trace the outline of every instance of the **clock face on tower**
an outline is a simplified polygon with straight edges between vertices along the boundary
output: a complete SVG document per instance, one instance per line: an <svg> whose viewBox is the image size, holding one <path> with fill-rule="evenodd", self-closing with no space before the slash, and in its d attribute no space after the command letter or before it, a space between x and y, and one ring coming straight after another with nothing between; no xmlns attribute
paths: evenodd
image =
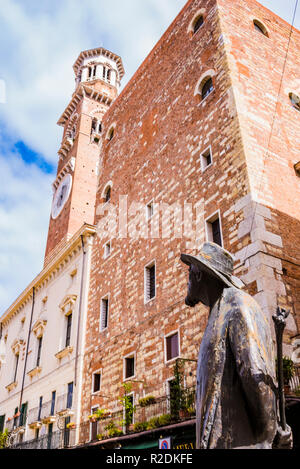
<svg viewBox="0 0 300 469"><path fill-rule="evenodd" d="M62 180L56 190L53 201L52 208L52 218L55 219L59 216L69 197L71 191L72 183L72 176L68 173Z"/></svg>

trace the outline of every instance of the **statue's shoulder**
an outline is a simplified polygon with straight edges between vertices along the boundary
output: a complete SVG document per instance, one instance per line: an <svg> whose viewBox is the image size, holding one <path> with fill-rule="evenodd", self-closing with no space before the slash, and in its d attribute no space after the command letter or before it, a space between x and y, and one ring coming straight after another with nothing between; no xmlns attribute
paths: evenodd
<svg viewBox="0 0 300 469"><path fill-rule="evenodd" d="M256 310L260 308L258 304L251 295L244 291L235 287L229 287L231 288L226 288L224 291L223 296L225 303L229 304L238 308L239 309L244 310Z"/></svg>

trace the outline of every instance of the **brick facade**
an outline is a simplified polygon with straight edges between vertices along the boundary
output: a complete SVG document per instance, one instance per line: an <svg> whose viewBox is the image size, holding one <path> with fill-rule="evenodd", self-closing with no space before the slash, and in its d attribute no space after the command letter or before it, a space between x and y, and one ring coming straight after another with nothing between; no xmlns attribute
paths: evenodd
<svg viewBox="0 0 300 469"><path fill-rule="evenodd" d="M201 305L192 310L184 305L188 270L180 262L180 252L197 253L197 246L207 239L205 221L218 211L220 217L224 247L236 255L236 273L244 279L248 291L255 296L270 319L278 303L292 309L286 340L288 346L299 331L299 254L297 248L299 234L299 179L292 168L297 161L300 113L292 107L288 97L289 89L300 92L297 79L299 32L294 29L289 59L283 83L269 152L265 158L283 66L290 26L254 1L225 0L192 1L186 5L103 118L103 139L100 152L101 168L97 190L95 223L98 227L98 235L93 253L83 389L83 420L90 412L93 406L118 409L117 397L122 394L123 370L123 356L135 353L136 369L132 384L136 401L145 394L163 395L167 393L166 381L172 377L174 361L165 363L165 336L174 331L180 332L180 357L196 360L208 313ZM111 205L119 207L120 196L127 196L128 209L134 203L176 204L183 209L185 203L192 204L196 234L191 237L161 230L156 238L145 237L139 230L145 230L129 211L127 236L103 235L99 205L103 202L103 191L108 182L112 183ZM144 304L144 267L156 260L156 298ZM99 326L101 298L109 295L109 313L108 328L100 333ZM195 91L196 87L207 74L212 77L214 89L203 101ZM102 370L101 394L91 395L92 372ZM200 154L210 146L212 151L213 164L203 171ZM194 36L190 31L190 24L200 10L205 22ZM195 363L186 362L186 383L195 384ZM255 17L267 24L269 39L256 31L253 24ZM111 239L112 254L104 260L104 244ZM105 137L112 123L116 123L114 138L108 142ZM157 210L150 224L154 232L159 223Z"/></svg>

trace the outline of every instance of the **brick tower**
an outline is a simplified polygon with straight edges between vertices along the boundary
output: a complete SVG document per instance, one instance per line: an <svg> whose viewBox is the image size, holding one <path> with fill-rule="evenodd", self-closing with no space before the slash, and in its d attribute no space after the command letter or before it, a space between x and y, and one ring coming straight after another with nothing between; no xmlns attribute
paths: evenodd
<svg viewBox="0 0 300 469"><path fill-rule="evenodd" d="M52 184L54 193L50 219L45 259L46 266L49 262L64 245L81 227L84 223L93 224L98 173L99 169L100 138L103 116L118 94L121 79L124 75L124 68L120 57L103 48L98 48L81 52L73 67L76 79L76 87L71 100L57 123L64 128L62 142L58 153L59 157L56 181Z"/></svg>

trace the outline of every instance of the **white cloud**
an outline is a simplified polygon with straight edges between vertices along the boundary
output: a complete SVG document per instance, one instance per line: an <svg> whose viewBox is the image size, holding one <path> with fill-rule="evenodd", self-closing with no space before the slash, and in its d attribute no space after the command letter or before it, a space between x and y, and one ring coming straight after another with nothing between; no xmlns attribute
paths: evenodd
<svg viewBox="0 0 300 469"><path fill-rule="evenodd" d="M7 308L42 268L50 209L52 176L44 173L36 166L25 164L17 153L11 153L5 152L5 155L0 154L1 191L0 198L0 306L2 311Z"/></svg>
<svg viewBox="0 0 300 469"><path fill-rule="evenodd" d="M74 77L72 66L81 51L90 48L101 45L123 57L127 74L124 83L130 78L186 0L163 0L162 5L156 0L113 0L109 2L102 0L58 0L38 2L34 0L1 0L0 21L0 36L7 46L0 51L0 62L7 89L7 104L2 106L3 116L12 136L24 141L28 146L41 153L50 161L56 163L57 151L62 132L55 124L67 104L74 89Z"/></svg>
<svg viewBox="0 0 300 469"><path fill-rule="evenodd" d="M72 95L74 88L74 77L72 67L79 53L83 50L101 45L123 57L126 73L123 84L127 82L183 6L187 0L69 0L1 0L0 19L0 39L3 46L0 50L1 76L1 89L6 91L6 105L0 95L0 125L5 126L6 135L12 142L23 141L55 166L62 132L56 123ZM0 308L7 307L40 269L42 265L50 212L51 190L50 184L54 178L33 165L29 166L22 161L21 155L5 150L0 155ZM294 0L262 0L263 4L291 22L294 5ZM299 11L296 24L299 28Z"/></svg>

